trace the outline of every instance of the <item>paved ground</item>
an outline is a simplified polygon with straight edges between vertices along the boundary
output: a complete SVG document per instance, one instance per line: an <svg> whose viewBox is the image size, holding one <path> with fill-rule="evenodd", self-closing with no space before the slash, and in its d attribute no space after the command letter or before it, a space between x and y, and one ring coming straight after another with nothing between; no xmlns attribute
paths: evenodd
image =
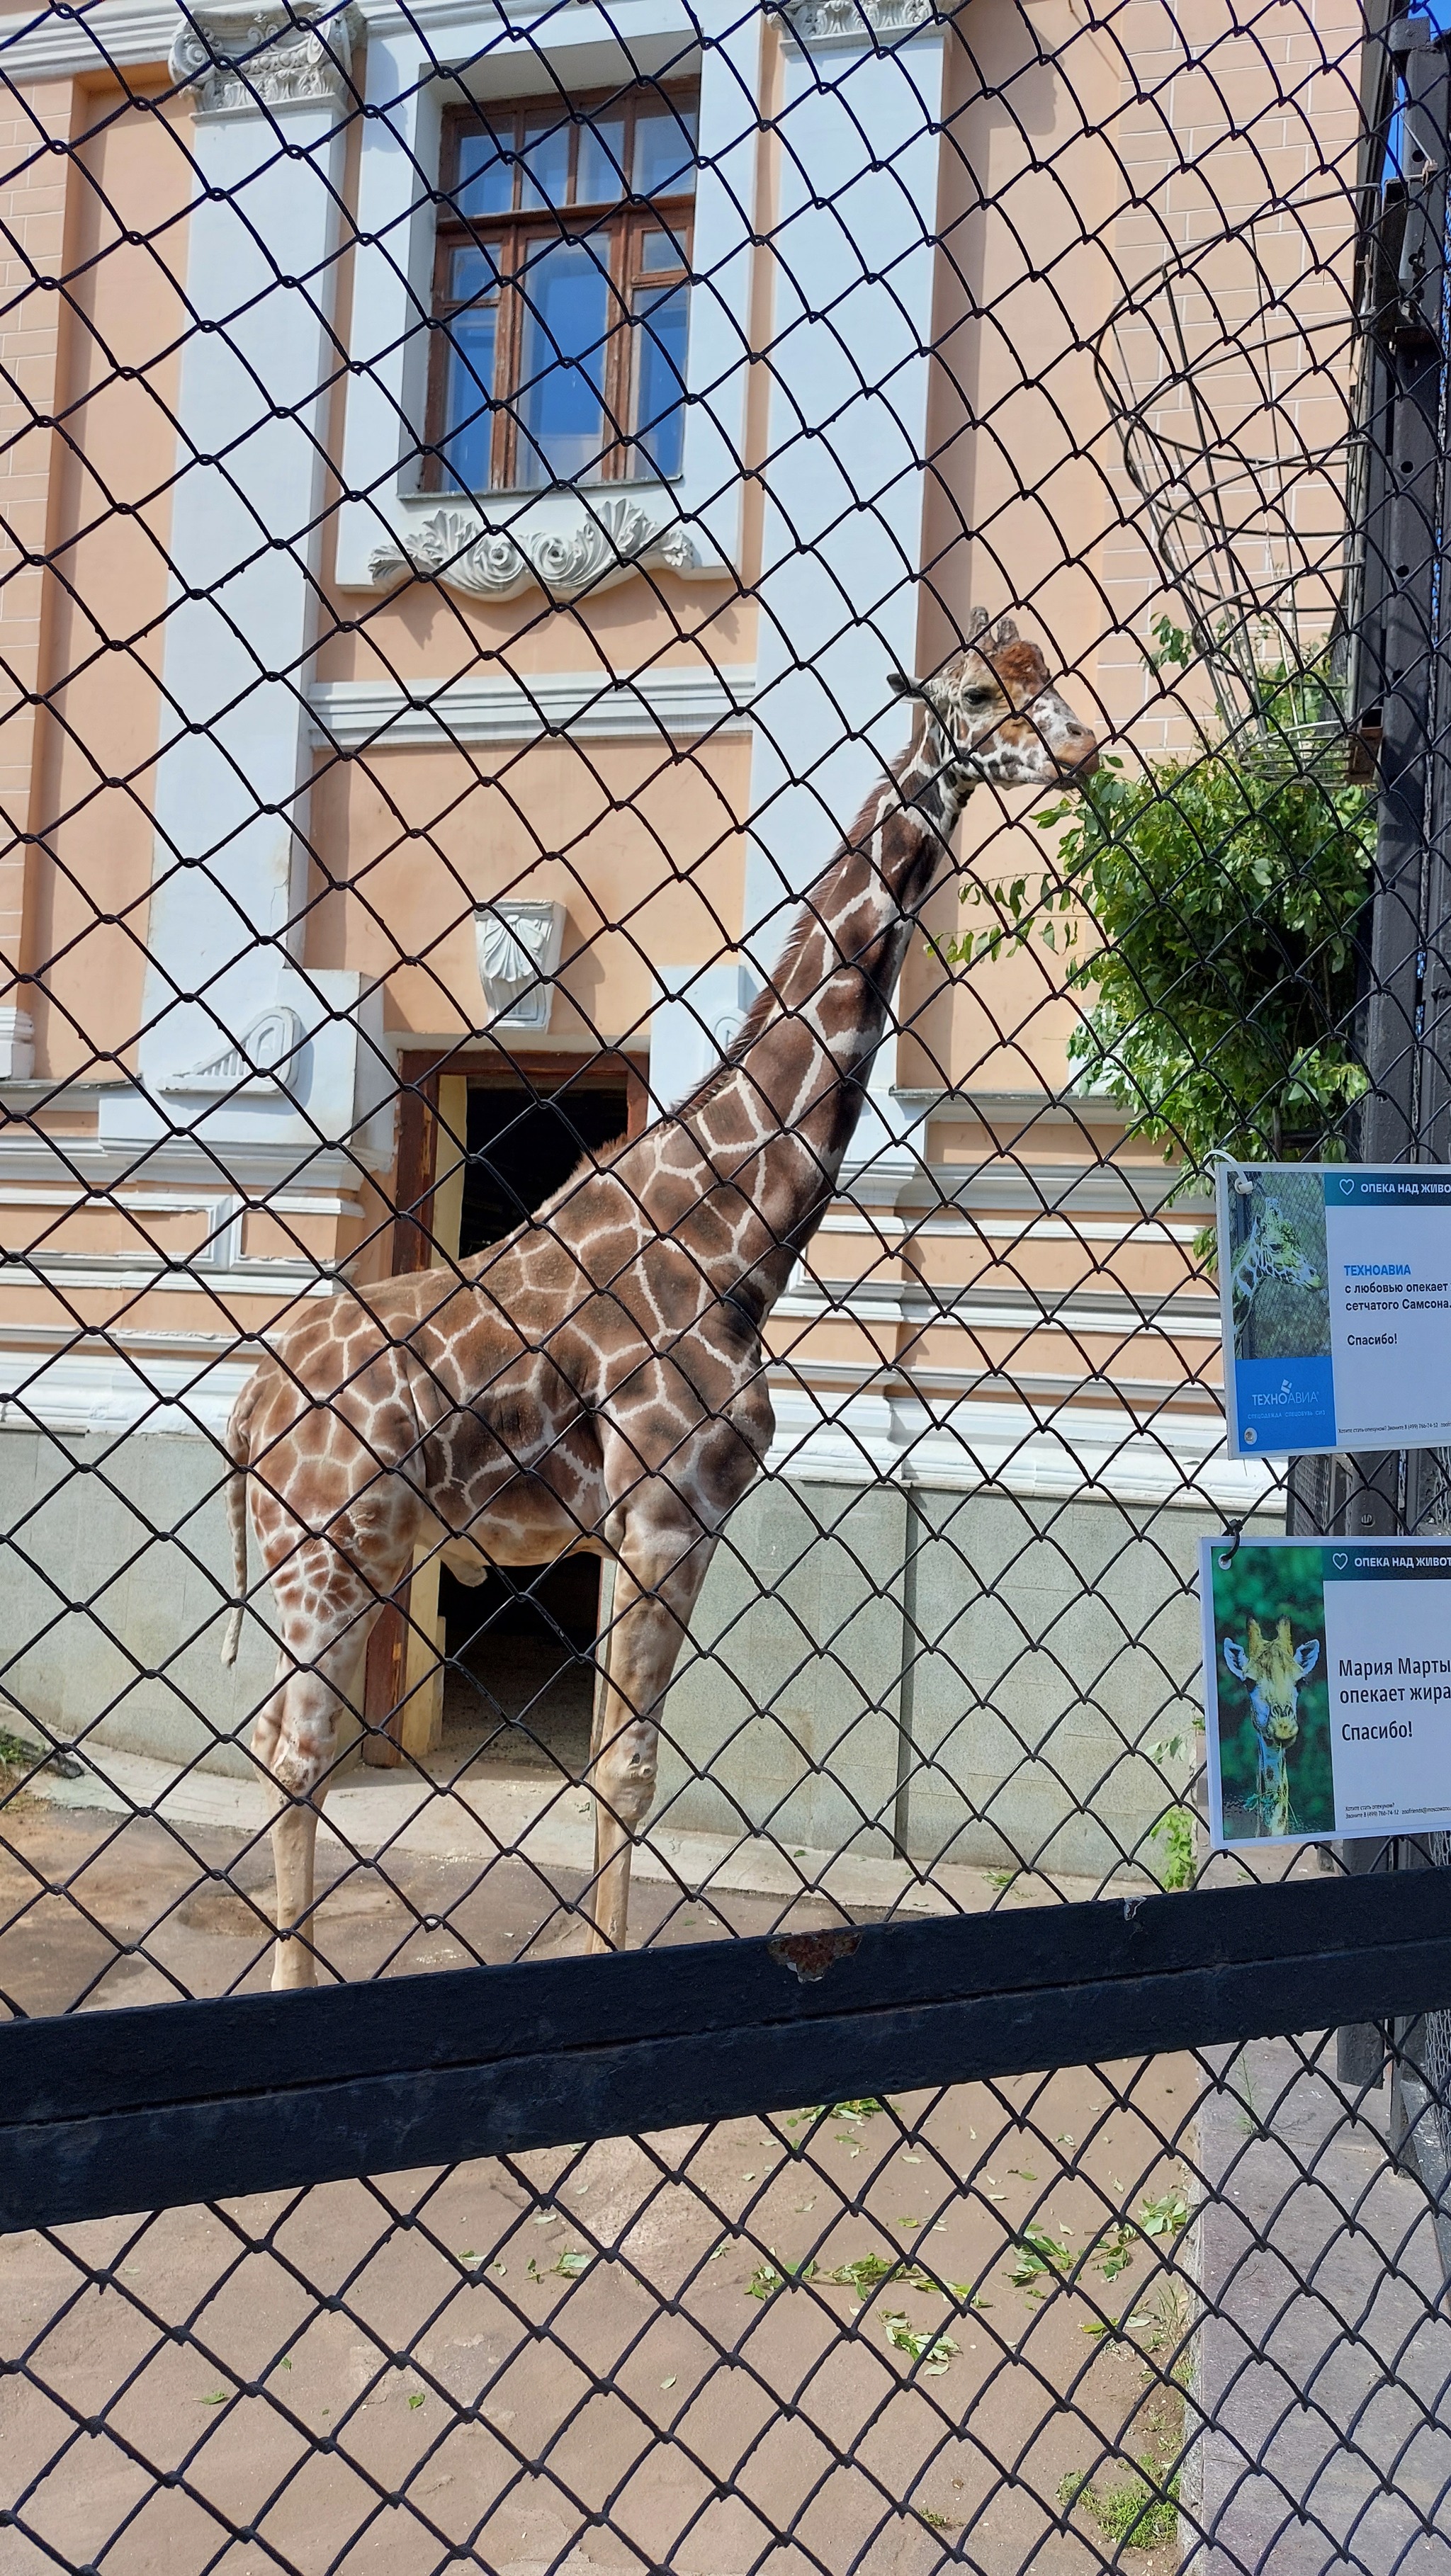
<svg viewBox="0 0 1451 2576"><path fill-rule="evenodd" d="M1265 2044L1210 2070L1177 2059L971 2088L820 2122L743 2120L704 2134L590 2148L0 2242L0 2576L103 2567L107 2576L261 2576L264 2569L426 2572L475 2563L521 2576L669 2566L676 2576L925 2576L951 2562L990 2576L1078 2576L1092 2568L1277 2576L1445 2576L1451 2544L1451 2344L1425 2191L1392 2171L1375 2121L1351 2122L1327 2077L1286 2044ZM201 1787L199 1812L127 1819L119 1806L12 1803L0 1863L0 1985L25 2012L50 2012L257 1986L267 1977L268 1851ZM576 1948L583 1872L529 1850L490 1865L425 1829L390 1834L379 1808L366 1867L328 1840L319 1939L332 1972L346 1978ZM744 1889L693 1902L661 1871L638 1884L634 1937L690 1941L779 1922L780 1894ZM1138 2548L1122 2501L1138 2462L1167 2475L1188 2440L1180 2531ZM1195 2229L1149 2241L1130 2224L1153 2203L1195 2196L1208 2186ZM1024 2265L1026 2228L1094 2260L1071 2288L1049 2252ZM494 1822L509 1783L486 1784Z"/></svg>
<svg viewBox="0 0 1451 2576"><path fill-rule="evenodd" d="M755 2567L929 2571L952 2556L994 2575L1084 2576L1107 2561L1093 2515L1081 2506L1063 2528L1062 2482L1098 2468L1116 2439L1132 2457L1176 2446L1178 2426L1134 2344L1083 2333L1103 2312L1174 2310L1172 2277L1147 2247L1093 2299L1014 2286L1012 2242L1032 2210L1080 2247L1127 2203L1172 2187L1173 2168L1153 2154L1147 2121L1169 2113L1162 2066L1127 2113L1084 2077L943 2097L906 2144L888 2111L811 2126L744 2120L695 2137L625 2142L289 2197L9 2239L0 2250L0 2309L6 2361L0 2441L11 2526L0 2533L3 2576L96 2564L134 2576L262 2576L265 2568L434 2571L455 2560L513 2571L668 2566L683 2576L742 2576ZM875 2290L826 2282L827 2271L903 2252L946 2280L973 2285L980 2307L897 2280ZM951 2338L932 2376L890 2334ZM814 2251L817 2283L759 2291ZM1054 2138L1071 2117L1097 2130L1087 2154ZM1167 2576L1173 2548L1134 2554L1137 2567ZM106 2289L86 2283L79 2256L115 2267ZM226 2548L221 2516L258 2533Z"/></svg>
<svg viewBox="0 0 1451 2576"><path fill-rule="evenodd" d="M1193 2401L1213 2422L1196 2447L1189 2479L1205 2541L1185 2555L1196 2576L1233 2576L1262 2569L1289 2576L1353 2569L1369 2576L1445 2576L1451 2564L1451 2320L1445 2312L1430 2203L1420 2182L1395 2173L1385 2147L1386 2091L1367 2097L1367 2117L1352 2119L1333 2077L1333 2043L1261 2042L1223 2063L1229 2081L1201 2104L1197 2163L1215 2193L1200 2219L1200 2282L1208 2311L1199 2336Z"/></svg>
<svg viewBox="0 0 1451 2576"><path fill-rule="evenodd" d="M517 2574L667 2565L681 2576L930 2574L950 2560L993 2576L1083 2576L1114 2561L1091 2503L1070 2498L1086 2478L1109 2512L1140 2458L1169 2464L1180 2448L1182 2399L1164 2380L1188 2315L1177 2238L1118 2233L1146 2203L1182 2193L1186 2169L1163 2145L1192 2110L1190 2070L1167 2058L1144 2069L1078 2071L802 2121L740 2120L709 2131L316 2191L0 2242L0 2576L104 2566L107 2576L263 2576L263 2569L431 2571L462 2562ZM31 2013L249 1986L265 1977L266 1849L226 1830L37 1803L9 1812L0 1893L0 1983ZM332 1968L351 1977L578 1943L582 1928L522 1860L490 1868L399 1848L386 1875L345 1869L320 1918ZM638 1936L701 1939L711 1920L659 1880L641 1885ZM1050 2258L1023 2265L1029 2225L1077 2256L1099 2249L1077 2292ZM738 1895L720 1903L739 1932L780 1919L779 1899ZM1170 2542L1132 2556L1144 2576L1168 2576ZM258 2535L228 2544L222 2516Z"/></svg>

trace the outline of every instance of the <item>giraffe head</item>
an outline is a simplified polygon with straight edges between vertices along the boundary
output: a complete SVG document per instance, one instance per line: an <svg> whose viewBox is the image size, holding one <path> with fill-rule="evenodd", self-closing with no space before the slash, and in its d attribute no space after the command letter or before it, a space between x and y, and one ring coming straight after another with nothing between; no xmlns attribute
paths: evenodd
<svg viewBox="0 0 1451 2576"><path fill-rule="evenodd" d="M980 781L1039 789L1082 784L1098 767L1097 740L1052 685L1040 648L1021 639L1011 618L991 628L983 611L973 620L971 640L926 681L911 681L895 673L889 682L895 692L921 702L923 730L936 730L939 765L957 776L963 795Z"/></svg>
<svg viewBox="0 0 1451 2576"><path fill-rule="evenodd" d="M1251 1615L1244 1646L1227 1637L1223 1650L1228 1669L1248 1684L1254 1728L1266 1746L1282 1752L1293 1744L1298 1736L1298 1687L1320 1658L1320 1641L1314 1637L1294 1648L1290 1620L1282 1616L1272 1636L1265 1633Z"/></svg>
<svg viewBox="0 0 1451 2576"><path fill-rule="evenodd" d="M1258 1240L1255 1246L1259 1266L1267 1276L1282 1284L1318 1289L1323 1281L1307 1259L1294 1225L1276 1196L1266 1196L1258 1221Z"/></svg>

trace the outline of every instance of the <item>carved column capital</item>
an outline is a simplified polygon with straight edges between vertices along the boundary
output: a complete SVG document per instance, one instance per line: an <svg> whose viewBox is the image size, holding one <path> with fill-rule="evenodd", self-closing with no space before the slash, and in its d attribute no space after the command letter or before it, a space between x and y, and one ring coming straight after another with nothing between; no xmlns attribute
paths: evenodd
<svg viewBox="0 0 1451 2576"><path fill-rule="evenodd" d="M829 44L853 43L884 46L913 34L935 21L934 0L782 0L782 13L798 43L810 49Z"/></svg>
<svg viewBox="0 0 1451 2576"><path fill-rule="evenodd" d="M197 116L238 115L339 99L346 96L348 65L363 22L356 7L330 8L310 0L214 0L191 0L171 48L169 69L176 83L192 85Z"/></svg>

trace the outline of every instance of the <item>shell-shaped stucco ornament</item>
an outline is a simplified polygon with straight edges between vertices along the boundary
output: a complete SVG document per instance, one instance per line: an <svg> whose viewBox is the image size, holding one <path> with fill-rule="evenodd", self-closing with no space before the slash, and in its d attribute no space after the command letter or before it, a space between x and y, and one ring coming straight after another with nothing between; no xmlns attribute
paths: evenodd
<svg viewBox="0 0 1451 2576"><path fill-rule="evenodd" d="M641 566L687 573L698 560L689 532L677 521L658 520L636 501L620 497L587 503L580 498L566 524L526 527L519 536L486 528L474 514L459 508L438 510L374 551L369 568L375 584L391 581L408 568L468 594L501 599L535 581L556 600L568 600Z"/></svg>
<svg viewBox="0 0 1451 2576"><path fill-rule="evenodd" d="M302 1046L303 1032L299 1014L288 1005L277 1004L253 1019L239 1040L227 1042L202 1061L162 1080L158 1087L166 1093L205 1095L280 1085Z"/></svg>
<svg viewBox="0 0 1451 2576"><path fill-rule="evenodd" d="M547 1029L563 937L564 908L561 903L534 899L502 899L475 912L476 948L480 978L493 1021L513 1029Z"/></svg>

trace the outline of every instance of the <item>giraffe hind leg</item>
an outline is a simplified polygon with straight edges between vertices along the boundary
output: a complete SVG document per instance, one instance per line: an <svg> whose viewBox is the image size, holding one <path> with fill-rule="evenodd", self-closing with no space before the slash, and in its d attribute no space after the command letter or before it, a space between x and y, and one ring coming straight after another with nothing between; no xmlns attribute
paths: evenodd
<svg viewBox="0 0 1451 2576"><path fill-rule="evenodd" d="M317 1826L337 1748L339 1714L345 1704L355 1700L368 1636L381 1606L377 1593L339 1566L328 1588L325 1611L283 1613L277 1688L258 1722L252 1748L272 1776L277 1802L271 1834L276 1890L277 1939L272 1978L274 1990L315 1985L315 1854Z"/></svg>

